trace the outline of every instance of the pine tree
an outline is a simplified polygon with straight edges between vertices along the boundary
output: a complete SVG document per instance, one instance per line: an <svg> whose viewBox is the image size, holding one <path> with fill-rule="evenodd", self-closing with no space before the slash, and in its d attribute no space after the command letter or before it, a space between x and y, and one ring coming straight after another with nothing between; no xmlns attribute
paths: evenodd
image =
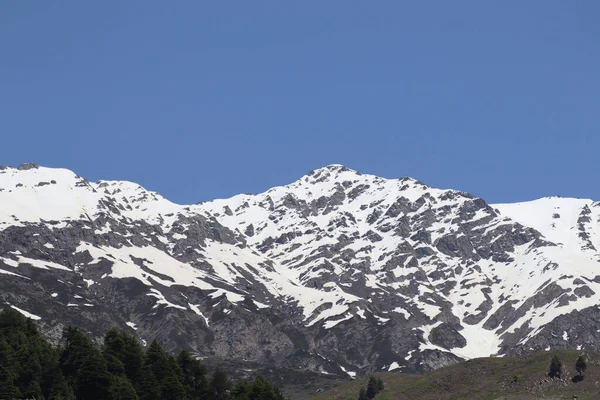
<svg viewBox="0 0 600 400"><path fill-rule="evenodd" d="M383 380L380 378L378 378L377 381L377 391L378 393L384 390L385 386Z"/></svg>
<svg viewBox="0 0 600 400"><path fill-rule="evenodd" d="M251 400L257 399L272 400L278 400L278 398L274 388L261 376L258 376L254 381L251 390L251 397L250 395Z"/></svg>
<svg viewBox="0 0 600 400"><path fill-rule="evenodd" d="M161 400L161 394L160 387L152 369L152 365L144 365L140 374L140 379L138 385L136 385L136 391L140 400Z"/></svg>
<svg viewBox="0 0 600 400"><path fill-rule="evenodd" d="M68 384L66 380L59 370L56 376L55 374L51 388L47 397L50 400L76 400L74 393L72 389Z"/></svg>
<svg viewBox="0 0 600 400"><path fill-rule="evenodd" d="M124 376L113 376L109 390L110 395L109 400L139 400L135 390L130 381Z"/></svg>
<svg viewBox="0 0 600 400"><path fill-rule="evenodd" d="M93 353L95 349L90 339L79 329L72 327L66 327L63 332L63 337L64 347L60 359L60 363L63 375L67 380L70 385L73 385L77 377L78 372L89 354Z"/></svg>
<svg viewBox="0 0 600 400"><path fill-rule="evenodd" d="M75 382L74 389L76 395L78 399L93 400L104 400L109 399L110 394L111 376L108 371L105 361L97 349L92 349L83 362L81 367L78 372Z"/></svg>
<svg viewBox="0 0 600 400"><path fill-rule="evenodd" d="M17 377L16 369L17 365L12 354L12 350L4 338L0 337L0 399L5 399L17 398L21 396L21 394L18 388L15 384L15 381Z"/></svg>
<svg viewBox="0 0 600 400"><path fill-rule="evenodd" d="M66 386L66 382L60 368L59 361L59 353L57 349L47 346L40 356L40 362L42 367L40 375L40 381L43 398L49 399L50 396L55 385L60 382L64 383Z"/></svg>
<svg viewBox="0 0 600 400"><path fill-rule="evenodd" d="M359 393L359 397L358 400L369 400L368 398L366 389L363 387L362 386Z"/></svg>
<svg viewBox="0 0 600 400"><path fill-rule="evenodd" d="M156 341L152 342L145 354L136 338L116 330L107 331L102 348L97 348L81 330L71 327L65 328L60 348L51 347L40 335L35 324L16 311L0 311L0 399L33 398L40 400L273 400L286 400L279 390L260 375L252 382L242 381L229 393L230 383L224 370L217 369L209 382L203 365L183 350L176 358L165 352Z"/></svg>
<svg viewBox="0 0 600 400"><path fill-rule="evenodd" d="M367 389L366 394L367 392L367 398L370 399L374 399L378 391L377 389L378 385L377 384L377 380L372 376L371 376L368 382Z"/></svg>
<svg viewBox="0 0 600 400"><path fill-rule="evenodd" d="M177 358L177 362L181 375L181 381L188 399L202 399L206 397L208 393L208 382L205 369L199 361L194 359L187 351L181 351Z"/></svg>
<svg viewBox="0 0 600 400"><path fill-rule="evenodd" d="M38 399L42 398L42 391L40 383L36 380L34 380L29 383L25 389L25 390L20 391L22 392L22 396L27 399Z"/></svg>
<svg viewBox="0 0 600 400"><path fill-rule="evenodd" d="M148 374L151 370L151 374L157 382L160 391L161 399L166 400L185 400L185 391L180 381L178 367L176 361L163 350L155 339L151 344L146 353L144 360L144 367L149 368Z"/></svg>
<svg viewBox="0 0 600 400"><path fill-rule="evenodd" d="M548 375L552 378L560 378L562 373L562 364L560 360L557 355L554 355L551 361L550 369Z"/></svg>
<svg viewBox="0 0 600 400"><path fill-rule="evenodd" d="M239 381L232 391L233 398L236 400L252 400L250 396L251 396L252 386L246 379L242 379L244 380Z"/></svg>
<svg viewBox="0 0 600 400"><path fill-rule="evenodd" d="M587 365L585 359L580 355L577 360L576 363L576 369L580 376L583 376L583 374L587 368Z"/></svg>
<svg viewBox="0 0 600 400"><path fill-rule="evenodd" d="M124 356L125 342L120 332L115 329L111 329L106 334L104 338L103 356L106 361L109 372L113 375L118 375L125 374Z"/></svg>
<svg viewBox="0 0 600 400"><path fill-rule="evenodd" d="M221 369L217 368L214 373L212 378L210 384L211 393L215 400L225 400L227 397L227 392L230 386L228 378L226 373Z"/></svg>
<svg viewBox="0 0 600 400"><path fill-rule="evenodd" d="M121 360L123 362L125 369L125 373L134 386L135 386L139 379L141 374L143 364L144 354L143 348L140 342L134 336L123 334L123 339L125 343Z"/></svg>

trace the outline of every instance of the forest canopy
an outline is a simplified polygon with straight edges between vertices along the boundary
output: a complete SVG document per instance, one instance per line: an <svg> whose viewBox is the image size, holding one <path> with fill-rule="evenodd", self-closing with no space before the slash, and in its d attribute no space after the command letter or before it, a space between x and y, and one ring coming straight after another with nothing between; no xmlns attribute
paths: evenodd
<svg viewBox="0 0 600 400"><path fill-rule="evenodd" d="M103 344L97 347L82 330L72 327L65 327L59 347L52 346L43 338L34 322L12 309L0 311L0 400L27 398L41 400L279 400L286 399L279 390L260 376L251 381L243 380L234 385L223 370L217 368L210 376L203 365L188 352L182 351L176 355L169 354L154 340L146 349L136 338L122 331L111 329L105 334Z"/></svg>

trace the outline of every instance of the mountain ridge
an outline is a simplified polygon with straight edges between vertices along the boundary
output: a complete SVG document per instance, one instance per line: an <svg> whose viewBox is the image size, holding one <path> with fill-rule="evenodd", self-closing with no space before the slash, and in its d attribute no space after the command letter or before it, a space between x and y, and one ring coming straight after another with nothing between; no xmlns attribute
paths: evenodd
<svg viewBox="0 0 600 400"><path fill-rule="evenodd" d="M561 346L597 348L600 344L598 333L588 334L582 326L598 317L599 284L600 206L591 200L552 198L508 205L489 205L483 200L465 192L432 188L412 178L388 179L366 174L335 164L316 169L294 182L252 195L241 195L190 205L178 205L132 182L114 181L89 182L70 171L27 164L18 168L0 168L0 278L3 303L36 316L49 333L64 323L78 322L92 333L111 325L128 326L145 341L155 335L169 347L187 347L201 356L233 357L316 371L353 375L370 370L427 370L468 358L516 353ZM76 296L90 300L86 304L75 300Z"/></svg>

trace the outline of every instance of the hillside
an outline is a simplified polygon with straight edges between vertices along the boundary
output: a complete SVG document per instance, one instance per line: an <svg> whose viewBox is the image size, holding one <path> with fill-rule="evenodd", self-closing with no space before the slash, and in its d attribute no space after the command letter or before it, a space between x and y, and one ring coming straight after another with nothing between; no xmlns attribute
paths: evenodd
<svg viewBox="0 0 600 400"><path fill-rule="evenodd" d="M380 373L376 374L385 382L385 390L376 396L376 400L496 400L524 400L543 399L548 400L573 399L573 395L577 395L579 400L594 400L600 398L600 355L596 353L586 353L587 368L581 381L575 367L575 363L581 351L562 350L554 352L535 352L525 356L497 358L485 358L475 359L439 369L423 375L405 374L396 372ZM313 400L341 400L358 399L359 388L365 385L366 379L362 378L312 397ZM559 379L550 379L547 375L552 355L557 355L564 365L563 377Z"/></svg>
<svg viewBox="0 0 600 400"><path fill-rule="evenodd" d="M16 309L35 320L48 338L56 342L64 325L76 325L97 339L111 327L123 328L146 343L156 338L167 350L187 349L200 358L217 358L334 375L348 378L378 371L426 372L470 358L519 354L548 349L599 350L600 298L600 204L589 200L551 198L512 205L493 205L466 192L433 188L411 178L383 179L335 164L312 171L293 183L258 194L248 194L192 205L178 205L134 183L121 181L90 182L71 171L28 164L17 167L0 167L0 307Z"/></svg>

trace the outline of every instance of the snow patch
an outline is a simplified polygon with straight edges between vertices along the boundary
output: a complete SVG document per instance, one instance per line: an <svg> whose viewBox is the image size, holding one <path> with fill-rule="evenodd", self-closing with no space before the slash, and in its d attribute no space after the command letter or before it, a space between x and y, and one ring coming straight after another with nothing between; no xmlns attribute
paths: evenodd
<svg viewBox="0 0 600 400"><path fill-rule="evenodd" d="M10 305L11 308L17 311L26 317L31 319L34 320L41 320L41 317L38 316L26 311L19 308L13 305Z"/></svg>

